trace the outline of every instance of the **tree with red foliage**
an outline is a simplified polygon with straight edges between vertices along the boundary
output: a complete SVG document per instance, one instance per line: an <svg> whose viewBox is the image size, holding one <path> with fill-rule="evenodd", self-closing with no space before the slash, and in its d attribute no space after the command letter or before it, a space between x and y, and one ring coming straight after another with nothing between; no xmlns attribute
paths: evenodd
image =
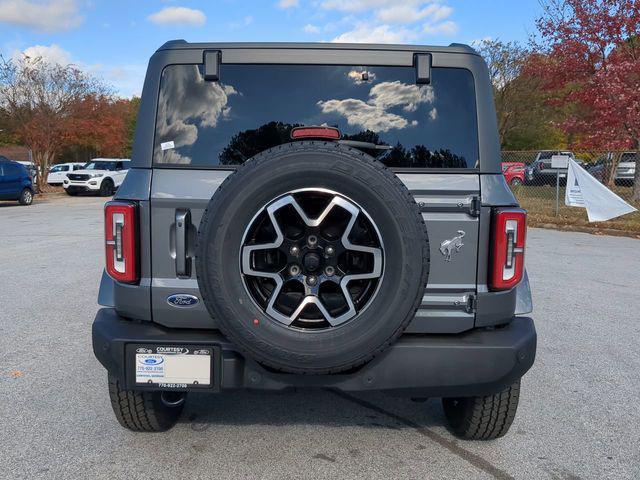
<svg viewBox="0 0 640 480"><path fill-rule="evenodd" d="M574 143L580 147L613 150L633 149L640 150L640 37L640 0L549 0L543 3L544 13L537 21L539 39L534 41L535 50L541 52L530 63L528 72L541 78L545 89L553 93L552 100L556 106L566 108L567 116L560 126ZM633 196L633 201L640 202L640 168L636 168Z"/></svg>
<svg viewBox="0 0 640 480"><path fill-rule="evenodd" d="M89 147L99 155L107 157L119 157L123 155L127 142L127 123L131 102L127 100L114 98L106 95L99 95L94 93L80 99L73 109L73 117L69 123L72 129L67 138L70 144Z"/></svg>

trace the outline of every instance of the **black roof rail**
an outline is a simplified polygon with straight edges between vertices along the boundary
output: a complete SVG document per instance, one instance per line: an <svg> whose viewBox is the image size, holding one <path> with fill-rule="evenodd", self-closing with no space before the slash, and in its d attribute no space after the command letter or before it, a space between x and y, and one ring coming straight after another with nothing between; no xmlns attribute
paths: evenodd
<svg viewBox="0 0 640 480"><path fill-rule="evenodd" d="M158 50L160 50L170 48L176 46L182 45L186 45L188 43L186 40L182 39L173 39L175 40L170 40L164 43Z"/></svg>
<svg viewBox="0 0 640 480"><path fill-rule="evenodd" d="M454 47L463 49L469 52L470 53L477 54L477 52L474 48L467 44L459 43L454 42L449 44L450 47Z"/></svg>

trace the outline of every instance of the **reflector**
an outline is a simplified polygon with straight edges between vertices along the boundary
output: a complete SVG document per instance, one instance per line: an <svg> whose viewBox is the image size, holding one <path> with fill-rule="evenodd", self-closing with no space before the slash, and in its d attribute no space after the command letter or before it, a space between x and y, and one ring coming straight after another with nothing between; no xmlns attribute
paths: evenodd
<svg viewBox="0 0 640 480"><path fill-rule="evenodd" d="M337 140L341 138L341 133L337 128L324 126L305 126L303 127L296 127L292 129L291 134L291 139L312 138L321 138L326 139Z"/></svg>

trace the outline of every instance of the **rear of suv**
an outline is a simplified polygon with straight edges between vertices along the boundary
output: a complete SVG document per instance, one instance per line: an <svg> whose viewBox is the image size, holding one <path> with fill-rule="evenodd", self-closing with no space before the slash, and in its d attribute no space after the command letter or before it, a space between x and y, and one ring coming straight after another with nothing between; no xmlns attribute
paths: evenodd
<svg viewBox="0 0 640 480"><path fill-rule="evenodd" d="M491 439L506 434L516 413L521 379L535 361L536 333L530 317L531 299L524 263L526 218L502 176L493 97L485 63L471 48L459 44L445 47L303 44L193 44L176 40L161 47L150 60L141 101L131 168L112 202L105 206L106 269L100 286L99 309L93 325L94 354L108 371L109 393L117 420L134 431L162 431L175 424L190 391L221 394L236 389L281 390L291 387L324 387L347 391L381 391L414 397L441 397L452 432L466 439Z"/></svg>

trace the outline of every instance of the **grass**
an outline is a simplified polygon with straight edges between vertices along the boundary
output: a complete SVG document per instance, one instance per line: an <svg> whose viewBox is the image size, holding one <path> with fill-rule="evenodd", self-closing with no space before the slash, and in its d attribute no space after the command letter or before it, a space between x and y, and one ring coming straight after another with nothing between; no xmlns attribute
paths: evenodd
<svg viewBox="0 0 640 480"><path fill-rule="evenodd" d="M528 211L528 226L537 227L557 228L571 230L583 231L594 233L632 236L640 239L640 211L629 214L604 222L589 223L585 208L569 207L564 205L564 187L561 187L559 203L560 207L558 217L555 212L556 202L556 193L555 186L519 186L513 187L513 191L521 206ZM631 187L615 187L614 192L625 199L631 198Z"/></svg>

